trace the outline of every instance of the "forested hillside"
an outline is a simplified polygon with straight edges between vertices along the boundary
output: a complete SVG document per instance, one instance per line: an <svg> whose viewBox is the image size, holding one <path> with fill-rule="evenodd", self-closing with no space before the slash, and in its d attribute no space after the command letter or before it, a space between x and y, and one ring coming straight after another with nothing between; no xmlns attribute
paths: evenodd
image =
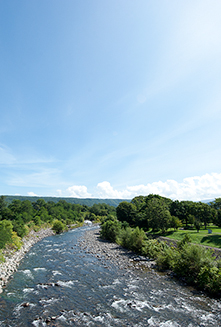
<svg viewBox="0 0 221 327"><path fill-rule="evenodd" d="M57 202L49 201L49 197L47 202L42 198L38 198L33 201L28 200L14 199L9 203L4 196L0 196L0 249L8 246L18 248L20 239L29 233L32 229L37 230L42 227L49 226L57 232L67 229L67 226L75 225L81 223L86 219L93 221L98 221L102 220L102 217L106 217L109 215L115 215L116 210L115 206L111 206L105 203L95 203L91 206L87 206L86 204L81 204L69 203L66 201L61 199Z"/></svg>
<svg viewBox="0 0 221 327"><path fill-rule="evenodd" d="M122 199L100 199L90 198L86 199L80 198L76 198L66 197L68 198L62 197L48 197L28 196L19 196L8 195L4 196L6 202L10 204L14 200L18 200L23 201L28 200L32 202L36 202L38 199L42 199L46 202L52 202L57 203L61 200L63 200L67 202L68 203L74 204L78 204L90 206L93 206L93 204L105 203L111 206L113 206L118 207L119 203L123 201ZM123 200L128 202L131 200Z"/></svg>

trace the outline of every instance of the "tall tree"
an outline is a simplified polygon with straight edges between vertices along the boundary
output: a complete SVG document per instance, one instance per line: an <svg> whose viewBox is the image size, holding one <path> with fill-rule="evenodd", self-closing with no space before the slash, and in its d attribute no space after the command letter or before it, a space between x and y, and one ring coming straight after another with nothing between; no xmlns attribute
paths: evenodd
<svg viewBox="0 0 221 327"><path fill-rule="evenodd" d="M146 215L149 223L149 227L154 231L162 230L163 232L167 230L170 224L171 216L167 206L163 200L158 198L153 198L148 201L148 204L146 208Z"/></svg>

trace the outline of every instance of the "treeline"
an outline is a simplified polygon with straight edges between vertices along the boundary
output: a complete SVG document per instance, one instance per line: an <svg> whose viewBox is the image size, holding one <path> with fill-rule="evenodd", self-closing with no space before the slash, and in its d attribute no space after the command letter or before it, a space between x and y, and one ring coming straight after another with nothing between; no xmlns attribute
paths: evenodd
<svg viewBox="0 0 221 327"><path fill-rule="evenodd" d="M33 202L26 200L22 201L15 198L11 203L7 203L5 197L1 195L0 200L0 248L4 248L8 244L20 245L19 244L20 239L29 233L30 229L37 229L44 225L50 225L56 232L60 232L69 226L81 223L86 219L98 221L109 214L115 215L116 208L105 203L95 204L90 207L86 205L74 204L69 203L64 200L61 200L56 203L52 201L47 202L43 199L38 199Z"/></svg>
<svg viewBox="0 0 221 327"><path fill-rule="evenodd" d="M176 229L182 226L191 226L198 230L200 229L202 225L206 228L211 223L217 226L221 227L221 198L219 198L209 204L200 202L186 201L172 201L171 199L156 195L151 194L147 196L139 196L132 199L131 202L121 202L116 209L117 217L118 221L126 221L132 226L137 226L147 231L151 228L153 232L160 230L164 233L168 228L172 228Z"/></svg>
<svg viewBox="0 0 221 327"><path fill-rule="evenodd" d="M130 203L125 202L121 202L116 209L116 217L110 215L102 221L101 228L101 237L117 243L139 254L155 259L159 270L172 270L175 276L184 279L186 283L193 285L215 296L221 296L221 260L216 260L212 251L198 245L189 244L191 240L187 233L182 241L178 242L177 247L171 247L164 242L153 239L150 232L160 231L164 232L169 228L177 228L184 225L186 227L189 225L199 230L202 225L207 228L208 224L212 223L221 227L221 198L216 199L215 201L209 204L199 202L185 201L173 201L167 198L150 194L152 195L135 197Z"/></svg>
<svg viewBox="0 0 221 327"><path fill-rule="evenodd" d="M31 196L27 196L5 195L4 197L6 202L10 204L11 203L15 200L18 200L23 201L27 200L31 202L35 202L39 199L43 199L46 202L51 202L58 203L58 202L63 200L67 202L68 203L85 205L90 207L96 204L104 203L109 205L112 206L117 207L122 200L120 199L106 199L86 198L80 198L66 197L68 198L62 197L47 197ZM131 201L129 200L125 200L129 202Z"/></svg>

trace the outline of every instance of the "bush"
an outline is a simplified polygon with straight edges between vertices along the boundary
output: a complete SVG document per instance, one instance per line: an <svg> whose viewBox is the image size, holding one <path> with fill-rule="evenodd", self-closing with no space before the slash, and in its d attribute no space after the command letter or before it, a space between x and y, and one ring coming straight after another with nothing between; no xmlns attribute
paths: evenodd
<svg viewBox="0 0 221 327"><path fill-rule="evenodd" d="M6 244L11 248L12 248L16 250L20 249L23 243L22 243L21 239L17 234L17 233L13 231L12 233L12 237L10 242Z"/></svg>
<svg viewBox="0 0 221 327"><path fill-rule="evenodd" d="M0 247L1 249L4 248L6 243L11 242L12 238L13 228L13 226L11 222L7 220L2 220L4 221L0 221Z"/></svg>
<svg viewBox="0 0 221 327"><path fill-rule="evenodd" d="M115 219L116 220L108 220L102 224L101 229L101 236L104 238L109 240L113 242L117 242L116 241L119 236L121 229L121 223Z"/></svg>
<svg viewBox="0 0 221 327"><path fill-rule="evenodd" d="M5 258L1 250L0 253L0 263L1 263L5 262Z"/></svg>
<svg viewBox="0 0 221 327"><path fill-rule="evenodd" d="M61 221L57 220L55 220L52 227L52 231L53 229L57 235L58 234L64 231L65 227L65 226Z"/></svg>
<svg viewBox="0 0 221 327"><path fill-rule="evenodd" d="M164 247L168 247L165 242L158 241L158 240L151 239L146 241L144 246L142 250L143 255L145 255L151 258L156 259L161 252L166 248Z"/></svg>
<svg viewBox="0 0 221 327"><path fill-rule="evenodd" d="M142 228L141 230L139 227L137 227L132 231L131 236L131 250L135 251L133 252L141 253L144 246L144 242L147 238L145 233Z"/></svg>
<svg viewBox="0 0 221 327"><path fill-rule="evenodd" d="M182 248L177 250L176 260L173 264L173 269L175 273L179 276L185 277L185 278L187 282L192 284L197 282L197 277L201 270L201 268L205 266L210 267L214 266L214 259L212 256L212 251L208 250L201 246L197 245L190 244L186 243Z"/></svg>
<svg viewBox="0 0 221 327"><path fill-rule="evenodd" d="M118 243L121 245L125 248L131 249L131 240L132 228L130 227L125 227L127 228L123 228L120 233L117 242L118 240L117 244Z"/></svg>
<svg viewBox="0 0 221 327"><path fill-rule="evenodd" d="M190 235L187 233L186 233L183 238L182 240L177 242L177 246L180 250L181 249L185 246L184 245L191 243L192 240L191 239Z"/></svg>
<svg viewBox="0 0 221 327"><path fill-rule="evenodd" d="M35 225L40 226L41 224L41 220L40 216L36 215L38 216L33 217L33 221Z"/></svg>
<svg viewBox="0 0 221 327"><path fill-rule="evenodd" d="M172 269L173 265L174 267L174 262L176 262L176 259L177 251L174 250L174 248L170 248L169 246L164 246L166 247L162 248L160 252L159 251L157 257L156 261L158 268L158 269L163 271L168 269Z"/></svg>
<svg viewBox="0 0 221 327"><path fill-rule="evenodd" d="M27 235L28 231L25 225L24 226L24 221L20 218L22 217L18 217L12 222L13 226L13 230L17 233L18 236L22 238L26 235Z"/></svg>
<svg viewBox="0 0 221 327"><path fill-rule="evenodd" d="M215 294L220 293L221 289L221 268L220 268L213 266L214 267L203 266L200 270L198 277L198 285L205 290L212 294Z"/></svg>

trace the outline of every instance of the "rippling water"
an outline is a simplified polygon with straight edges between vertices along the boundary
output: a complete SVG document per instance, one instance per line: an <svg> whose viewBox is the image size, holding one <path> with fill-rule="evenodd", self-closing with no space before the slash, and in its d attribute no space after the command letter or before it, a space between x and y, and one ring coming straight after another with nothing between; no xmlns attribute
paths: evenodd
<svg viewBox="0 0 221 327"><path fill-rule="evenodd" d="M30 251L23 260L17 272L0 296L0 326L122 326L158 326L167 327L186 326L190 327L197 326L221 326L221 302L193 292L188 288L183 287L171 280L152 271L142 272L133 272L120 269L107 261L105 265L102 261L81 249L78 243L85 230L97 227L82 227L60 235L49 237L34 245ZM23 307L22 304L29 302L29 307Z"/></svg>

